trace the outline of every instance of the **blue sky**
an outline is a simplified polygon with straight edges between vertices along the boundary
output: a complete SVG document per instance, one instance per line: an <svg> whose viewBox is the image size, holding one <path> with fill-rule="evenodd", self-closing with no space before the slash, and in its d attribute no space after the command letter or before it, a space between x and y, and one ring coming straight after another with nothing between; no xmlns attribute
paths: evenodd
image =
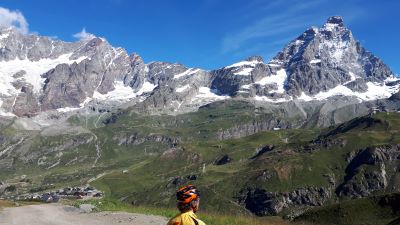
<svg viewBox="0 0 400 225"><path fill-rule="evenodd" d="M386 62L396 74L400 74L399 54L400 50L399 38L400 30L398 15L400 8L400 0L350 0L344 1L322 0L184 0L68 0L61 1L47 0L1 0L0 6L20 15L16 19L23 17L25 21L22 25L31 33L56 37L70 42L77 39L73 36L84 28L87 32L106 38L112 45L124 47L129 53L136 52L144 58L145 62L158 61L179 62L191 67L199 67L207 69L214 69L234 63L252 55L261 55L267 61L277 53L287 43L312 25L321 26L329 16L340 15L344 17L345 23L353 32L354 36L369 50Z"/></svg>

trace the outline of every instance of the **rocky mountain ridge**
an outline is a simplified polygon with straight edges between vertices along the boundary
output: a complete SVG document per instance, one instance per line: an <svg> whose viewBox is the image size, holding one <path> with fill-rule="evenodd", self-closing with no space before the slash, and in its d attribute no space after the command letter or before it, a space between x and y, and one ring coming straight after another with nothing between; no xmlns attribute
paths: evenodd
<svg viewBox="0 0 400 225"><path fill-rule="evenodd" d="M363 48L354 38L350 30L345 27L341 17L335 16L329 18L321 28L312 27L291 42L269 62L265 64L261 57L254 56L240 62L212 71L208 71L197 68L189 68L177 63L155 62L146 64L136 52L130 55L123 49L113 47L103 38L96 37L75 42L65 42L35 35L23 35L10 28L0 30L0 76L2 80L0 84L0 116L30 117L43 119L57 117L61 114L73 114L90 107L96 111L113 108L135 105L138 110L150 113L161 113L176 114L197 110L200 106L217 101L228 100L245 100L259 105L278 104L294 101L300 103L312 101L327 101L336 96L354 97L360 102L389 98L400 90L400 81L381 60Z"/></svg>

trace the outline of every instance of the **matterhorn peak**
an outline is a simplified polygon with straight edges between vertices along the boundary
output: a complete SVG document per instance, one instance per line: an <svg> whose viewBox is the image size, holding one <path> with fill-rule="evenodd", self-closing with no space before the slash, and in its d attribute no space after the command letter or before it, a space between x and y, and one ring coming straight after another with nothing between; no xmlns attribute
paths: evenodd
<svg viewBox="0 0 400 225"><path fill-rule="evenodd" d="M11 26L0 26L0 32L2 33L6 32L10 32L15 29Z"/></svg>
<svg viewBox="0 0 400 225"><path fill-rule="evenodd" d="M342 26L344 25L343 22L343 18L340 16L331 16L333 17L329 17L326 23L340 25L338 26Z"/></svg>
<svg viewBox="0 0 400 225"><path fill-rule="evenodd" d="M347 29L344 24L343 19L342 17L338 16L331 16L333 17L329 17L326 23L323 25L322 30L333 32L334 31L347 31Z"/></svg>
<svg viewBox="0 0 400 225"><path fill-rule="evenodd" d="M260 56L251 56L247 58L246 57L245 61L252 62L253 61L260 62L264 62L263 58Z"/></svg>
<svg viewBox="0 0 400 225"><path fill-rule="evenodd" d="M8 38L10 35L11 34L14 32L14 28L12 27L3 27L5 26L1 27L0 25L0 40Z"/></svg>

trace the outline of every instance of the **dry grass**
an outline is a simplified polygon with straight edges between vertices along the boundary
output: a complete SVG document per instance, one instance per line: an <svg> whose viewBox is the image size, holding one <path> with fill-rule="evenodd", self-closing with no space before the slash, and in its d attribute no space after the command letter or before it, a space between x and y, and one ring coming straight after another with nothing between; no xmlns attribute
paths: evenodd
<svg viewBox="0 0 400 225"><path fill-rule="evenodd" d="M7 200L0 200L0 210L3 208L10 207L14 207L15 205L16 204L12 202Z"/></svg>

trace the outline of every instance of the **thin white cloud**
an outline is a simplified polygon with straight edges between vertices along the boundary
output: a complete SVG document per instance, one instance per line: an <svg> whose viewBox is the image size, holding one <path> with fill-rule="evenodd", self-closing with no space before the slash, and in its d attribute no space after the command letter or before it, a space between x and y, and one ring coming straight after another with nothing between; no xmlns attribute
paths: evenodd
<svg viewBox="0 0 400 225"><path fill-rule="evenodd" d="M79 32L73 35L73 37L78 39L81 40L89 40L94 38L97 37L93 34L86 32L86 28L81 28L83 29Z"/></svg>
<svg viewBox="0 0 400 225"><path fill-rule="evenodd" d="M342 15L345 19L346 25L349 25L351 22L360 18L369 18L372 16L366 14L365 10L362 8L360 0L349 0L339 5L331 5L330 0L309 0L305 1L299 0L277 0L273 1L255 0L249 6L243 7L243 11L237 14L249 15L242 21L252 21L240 29L232 31L224 36L222 40L220 53L223 54L231 53L239 55L256 53L256 48L260 43L269 51L274 51L276 46L273 45L274 40L280 40L283 38L293 38L308 27L313 25L317 26L327 18L333 15ZM245 13L250 11L254 13ZM327 5L333 7L326 7Z"/></svg>
<svg viewBox="0 0 400 225"><path fill-rule="evenodd" d="M27 34L29 31L29 26L23 14L18 10L13 11L6 8L0 7L0 27L12 27L24 34Z"/></svg>
<svg viewBox="0 0 400 225"><path fill-rule="evenodd" d="M309 1L291 1L287 2L283 1L278 1L273 4L269 4L264 7L259 6L257 7L268 12L268 16L258 19L253 23L233 33L226 35L222 41L222 46L221 53L227 53L237 51L246 46L248 42L260 38L265 38L287 34L304 26L304 25L314 21L312 16L307 14L302 14L303 11L320 5L320 4L326 0L313 0ZM280 8L280 13L269 13L276 7Z"/></svg>
<svg viewBox="0 0 400 225"><path fill-rule="evenodd" d="M231 52L242 48L245 43L253 39L260 38L265 38L285 33L297 28L304 27L304 24L295 23L298 21L298 18L289 20L291 21L277 18L270 19L266 18L252 25L233 35L226 36L223 41L222 46L222 52L225 53Z"/></svg>

